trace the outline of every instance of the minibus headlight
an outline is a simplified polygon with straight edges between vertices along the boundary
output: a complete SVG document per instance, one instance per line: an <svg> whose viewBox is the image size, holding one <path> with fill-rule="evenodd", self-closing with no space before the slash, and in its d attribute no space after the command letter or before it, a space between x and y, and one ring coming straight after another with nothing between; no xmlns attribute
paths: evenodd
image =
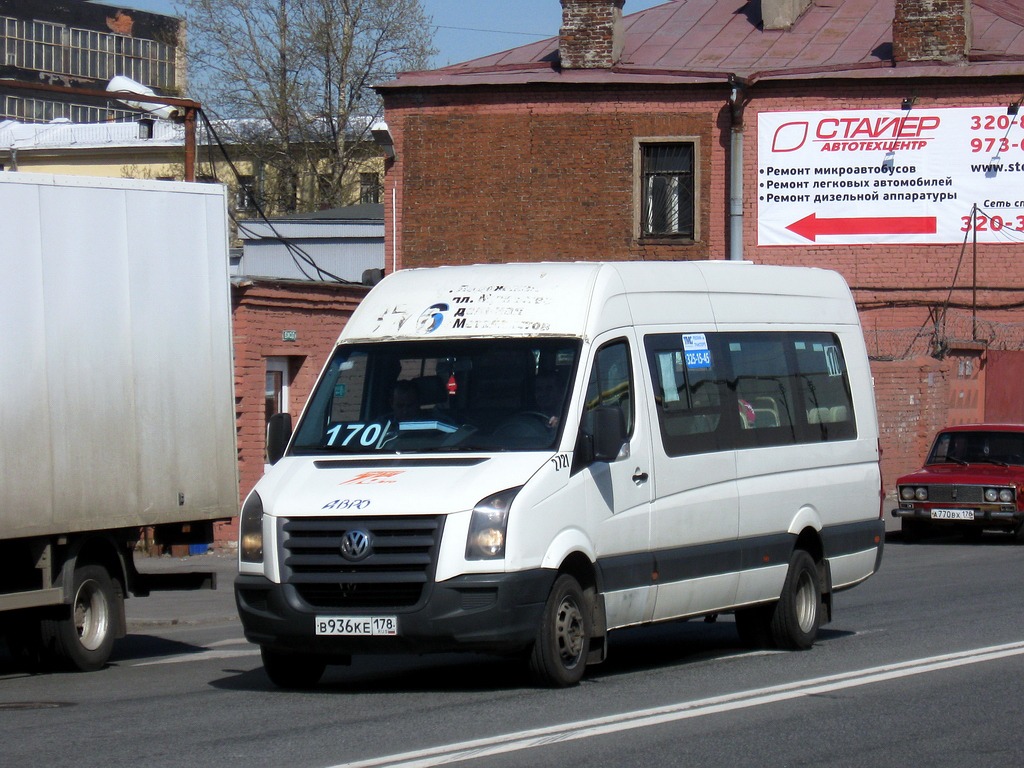
<svg viewBox="0 0 1024 768"><path fill-rule="evenodd" d="M240 516L239 533L239 546L240 558L241 562L258 563L263 563L263 520L264 512L261 498L255 491L250 493L243 505Z"/></svg>
<svg viewBox="0 0 1024 768"><path fill-rule="evenodd" d="M506 533L509 509L520 487L516 487L493 495L482 500L474 507L468 533L466 549L466 560L500 559L505 555Z"/></svg>
<svg viewBox="0 0 1024 768"><path fill-rule="evenodd" d="M984 498L986 502L993 503L997 501L999 496L998 489L994 488L984 488Z"/></svg>

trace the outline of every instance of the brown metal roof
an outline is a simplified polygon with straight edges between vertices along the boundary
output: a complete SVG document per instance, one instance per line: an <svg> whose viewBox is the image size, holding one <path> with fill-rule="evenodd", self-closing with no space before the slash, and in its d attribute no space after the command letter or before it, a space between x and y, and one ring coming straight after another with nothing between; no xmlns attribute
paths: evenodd
<svg viewBox="0 0 1024 768"><path fill-rule="evenodd" d="M725 2L721 0L669 0L663 4L624 17L625 40L621 59L613 69L561 70L558 64L558 37L436 70L403 74L381 88L577 83L616 84L716 82L735 76L748 80L835 77L952 77L1024 74L1024 0L972 0L973 39L967 62L954 64L924 63L894 65L892 58L892 26L895 0L814 0L790 30L763 30L760 24L760 0Z"/></svg>

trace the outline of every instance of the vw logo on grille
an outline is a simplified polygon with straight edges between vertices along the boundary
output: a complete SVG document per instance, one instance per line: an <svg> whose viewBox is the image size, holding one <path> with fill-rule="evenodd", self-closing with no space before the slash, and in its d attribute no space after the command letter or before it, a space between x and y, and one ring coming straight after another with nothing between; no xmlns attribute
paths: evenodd
<svg viewBox="0 0 1024 768"><path fill-rule="evenodd" d="M372 551L370 535L366 532L358 529L347 531L343 537L340 549L342 555L346 560L354 562L361 560L370 555Z"/></svg>

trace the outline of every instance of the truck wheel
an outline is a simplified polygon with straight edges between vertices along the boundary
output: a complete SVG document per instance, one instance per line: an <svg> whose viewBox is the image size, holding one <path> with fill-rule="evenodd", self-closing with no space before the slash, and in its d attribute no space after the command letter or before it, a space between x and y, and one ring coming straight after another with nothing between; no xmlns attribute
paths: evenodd
<svg viewBox="0 0 1024 768"><path fill-rule="evenodd" d="M556 579L544 608L540 627L530 657L530 668L535 677L544 684L554 687L566 687L577 684L584 674L591 631L589 613L582 589L576 579L564 573Z"/></svg>
<svg viewBox="0 0 1024 768"><path fill-rule="evenodd" d="M320 680L326 668L325 661L315 656L286 654L275 651L266 647L261 647L261 657L266 674L274 685L281 688L293 690L309 689L315 686Z"/></svg>
<svg viewBox="0 0 1024 768"><path fill-rule="evenodd" d="M120 592L104 567L96 565L87 565L74 570L73 597L69 615L53 619L43 619L40 623L42 642L45 651L59 666L85 672L101 669L109 658L115 640L117 607L115 602L121 598Z"/></svg>
<svg viewBox="0 0 1024 768"><path fill-rule="evenodd" d="M808 650L814 643L820 623L822 600L818 570L814 561L805 550L795 550L792 556L780 599L776 605L770 621L771 635L775 645L780 649L797 650Z"/></svg>

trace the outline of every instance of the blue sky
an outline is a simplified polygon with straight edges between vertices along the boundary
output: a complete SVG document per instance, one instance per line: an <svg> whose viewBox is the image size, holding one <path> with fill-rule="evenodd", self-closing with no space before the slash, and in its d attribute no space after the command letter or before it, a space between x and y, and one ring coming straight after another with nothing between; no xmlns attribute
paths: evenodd
<svg viewBox="0 0 1024 768"><path fill-rule="evenodd" d="M432 17L435 28L434 43L439 52L433 63L435 67L469 60L557 35L561 19L561 6L559 0L421 0L425 12ZM124 0L124 6L174 15L175 0ZM623 13L628 14L660 4L666 0L626 0ZM118 5L114 0L102 0L107 5Z"/></svg>

